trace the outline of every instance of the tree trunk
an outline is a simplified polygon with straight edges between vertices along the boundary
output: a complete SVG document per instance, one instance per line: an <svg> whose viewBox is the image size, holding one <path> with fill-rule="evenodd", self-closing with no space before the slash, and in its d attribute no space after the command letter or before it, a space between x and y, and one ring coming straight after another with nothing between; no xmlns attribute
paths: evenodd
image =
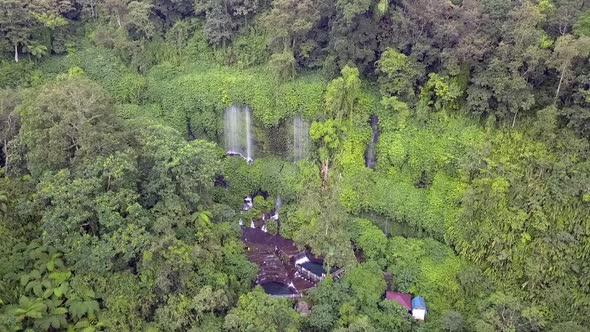
<svg viewBox="0 0 590 332"><path fill-rule="evenodd" d="M322 162L321 171L322 183L322 187L323 191L326 191L328 189L329 171L329 160L326 160Z"/></svg>
<svg viewBox="0 0 590 332"><path fill-rule="evenodd" d="M562 68L561 73L560 80L557 89L554 101L554 104L556 104L559 96L560 91L564 77L566 68L567 68L568 62L565 62Z"/></svg>
<svg viewBox="0 0 590 332"><path fill-rule="evenodd" d="M514 128L516 120L518 114L518 110L517 110L514 116L512 124L512 128Z"/></svg>
<svg viewBox="0 0 590 332"><path fill-rule="evenodd" d="M95 15L94 4L94 0L90 0L89 5L90 3L90 8L91 16L94 20L96 18Z"/></svg>
<svg viewBox="0 0 590 332"><path fill-rule="evenodd" d="M18 42L15 42L14 45L15 57L14 55L15 61L16 62L18 63L19 61L18 44Z"/></svg>

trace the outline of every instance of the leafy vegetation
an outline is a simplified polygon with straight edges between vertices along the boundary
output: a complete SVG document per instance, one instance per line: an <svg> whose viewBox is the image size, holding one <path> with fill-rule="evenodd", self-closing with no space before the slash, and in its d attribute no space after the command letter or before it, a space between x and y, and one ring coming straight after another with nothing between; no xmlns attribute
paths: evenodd
<svg viewBox="0 0 590 332"><path fill-rule="evenodd" d="M0 313L0 331L587 331L590 325L590 9L587 0L465 0L461 1L389 0L0 0ZM341 280L330 275L302 298L311 308L309 315L299 315L292 300L271 297L255 284L258 268L248 260L240 235L239 220L247 222L272 209L281 197L280 222L270 221L267 227L324 259L326 270L345 268ZM254 164L223 155L224 110L231 105L249 105L253 111ZM386 288L424 297L428 308L426 322L415 321L398 302L383 300ZM294 143L291 122L296 115L310 122L308 158L292 163L290 151ZM366 168L367 146L374 142L376 167ZM256 206L240 215L244 198L251 194Z"/></svg>

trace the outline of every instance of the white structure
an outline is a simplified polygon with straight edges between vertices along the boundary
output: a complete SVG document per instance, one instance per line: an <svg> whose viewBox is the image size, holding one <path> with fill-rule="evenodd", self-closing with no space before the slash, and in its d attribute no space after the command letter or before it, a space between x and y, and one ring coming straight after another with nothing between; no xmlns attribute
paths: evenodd
<svg viewBox="0 0 590 332"><path fill-rule="evenodd" d="M421 297L416 297L412 299L412 315L414 319L419 320L425 320L426 315L427 311L425 302L423 298Z"/></svg>

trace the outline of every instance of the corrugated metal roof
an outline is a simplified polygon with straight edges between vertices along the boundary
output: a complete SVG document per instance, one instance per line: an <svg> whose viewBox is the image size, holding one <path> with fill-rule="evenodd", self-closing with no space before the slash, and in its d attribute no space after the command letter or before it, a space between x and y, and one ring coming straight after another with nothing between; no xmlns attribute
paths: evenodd
<svg viewBox="0 0 590 332"><path fill-rule="evenodd" d="M418 297L413 298L411 302L412 302L412 309L422 309L426 310L426 306L425 301L423 298L418 296Z"/></svg>
<svg viewBox="0 0 590 332"><path fill-rule="evenodd" d="M391 291L387 291L386 294L386 299L396 301L409 310L413 309L412 308L411 303L412 303L412 299L411 294L401 293Z"/></svg>

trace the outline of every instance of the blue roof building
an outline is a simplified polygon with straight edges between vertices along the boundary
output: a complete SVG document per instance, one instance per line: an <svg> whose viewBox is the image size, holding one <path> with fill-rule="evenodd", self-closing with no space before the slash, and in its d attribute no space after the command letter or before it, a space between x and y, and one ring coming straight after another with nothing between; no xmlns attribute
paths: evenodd
<svg viewBox="0 0 590 332"><path fill-rule="evenodd" d="M412 299L412 315L414 319L419 320L424 320L427 312L425 300L421 297L417 296Z"/></svg>

